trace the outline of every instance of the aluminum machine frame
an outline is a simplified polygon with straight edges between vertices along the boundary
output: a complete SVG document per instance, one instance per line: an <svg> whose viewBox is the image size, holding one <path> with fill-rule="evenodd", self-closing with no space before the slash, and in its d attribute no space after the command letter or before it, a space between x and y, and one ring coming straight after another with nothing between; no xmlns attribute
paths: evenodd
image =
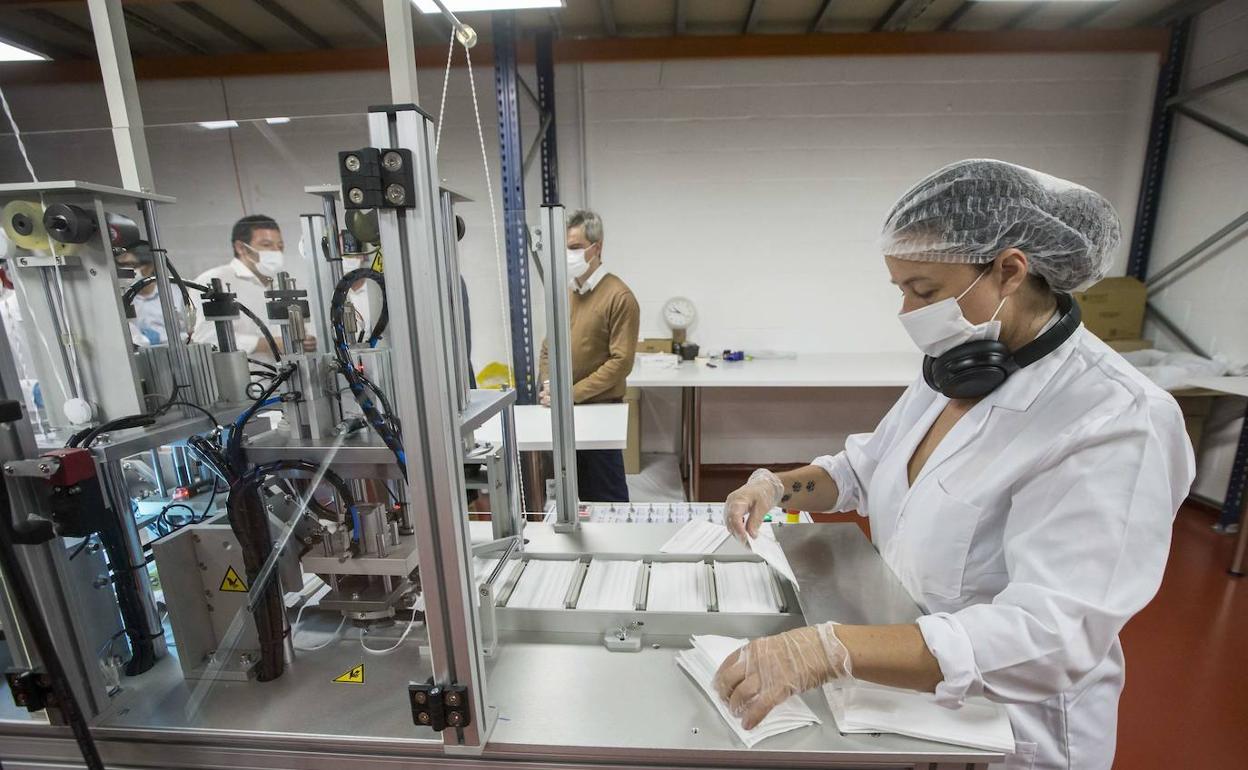
<svg viewBox="0 0 1248 770"><path fill-rule="evenodd" d="M320 350L286 354L261 381L261 397L229 404L232 304L220 287L205 287L204 317L218 324L218 351L209 356L177 341L104 397L93 390L112 363L85 345L62 356L50 345L37 374L48 383L80 363L86 396L101 409L66 428L91 438L69 453L24 401L6 339L0 343L0 454L11 515L0 523L0 616L10 671L0 695L0 752L6 768L87 767L450 767L843 767L982 768L1000 754L890 735L840 735L821 697L804 696L823 722L746 749L674 661L693 633L757 636L829 619L852 623L910 623L920 612L860 531L852 525L783 525L777 535L803 588L800 594L734 541L706 554L663 554L661 547L688 519L722 520L722 505L591 504L576 499L562 207L542 208L543 250L550 327L557 511L553 523L525 522L510 391L469 390L452 195L439 187L433 120L415 104L410 2L384 0L396 103L369 110L367 145L339 152L343 212L374 210L385 272L343 271L336 193L322 190L323 213L302 220L315 271L311 293L279 275L264 310L293 351L312 324ZM143 541L144 509L125 464L154 450L157 469L171 463L180 485L206 481L214 492L189 517ZM99 237L69 264L23 268L66 271L99 301L101 349L131 357L116 276L107 261L108 244ZM154 196L72 183L43 193L41 206L90 198L97 223L119 203L140 203L150 241L156 242ZM383 283L388 327L350 328L350 291L364 279ZM767 609L738 610L720 575L746 561L762 580ZM144 412L143 394L162 393L152 382L186 386L187 411ZM693 578L694 598L677 610L662 608L661 575L672 571ZM626 576L611 604L587 601L606 569ZM489 489L491 520L471 521L466 494L473 487ZM502 420L503 447L481 447L472 434L488 419ZM249 420L263 404L283 411L279 427L260 431ZM97 24L121 17L118 0L91 0ZM162 253L158 282L164 303L173 292ZM20 256L44 261L57 255L30 242ZM139 419L103 432L100 427L133 409ZM149 546L159 578L159 599L144 554ZM94 546L104 531L121 533L111 548ZM56 341L77 344L72 328L56 330ZM225 499L216 499L217 478L230 482Z"/></svg>

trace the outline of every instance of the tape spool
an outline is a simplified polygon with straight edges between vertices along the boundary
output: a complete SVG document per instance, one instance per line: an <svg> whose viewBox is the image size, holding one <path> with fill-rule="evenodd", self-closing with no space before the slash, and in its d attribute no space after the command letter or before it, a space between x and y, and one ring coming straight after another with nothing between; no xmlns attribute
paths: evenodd
<svg viewBox="0 0 1248 770"><path fill-rule="evenodd" d="M14 200L5 205L0 213L0 225L11 241L20 248L30 251L50 251L49 237L43 223L44 210L40 204L34 201Z"/></svg>

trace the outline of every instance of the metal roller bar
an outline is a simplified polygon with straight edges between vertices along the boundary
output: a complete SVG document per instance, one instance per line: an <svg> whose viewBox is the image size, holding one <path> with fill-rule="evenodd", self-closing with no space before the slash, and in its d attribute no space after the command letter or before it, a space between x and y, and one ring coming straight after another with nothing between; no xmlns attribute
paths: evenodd
<svg viewBox="0 0 1248 770"><path fill-rule="evenodd" d="M718 591L717 582L712 562L709 556L703 564L709 587L707 612L719 612Z"/></svg>
<svg viewBox="0 0 1248 770"><path fill-rule="evenodd" d="M529 563L529 559L523 559L513 573L503 585L501 590L495 592L497 599L496 606L503 607L507 605Z"/></svg>
<svg viewBox="0 0 1248 770"><path fill-rule="evenodd" d="M634 608L638 611L645 611L647 606L650 574L650 563L644 560L640 566L635 588L634 597Z"/></svg>
<svg viewBox="0 0 1248 770"><path fill-rule="evenodd" d="M564 599L564 607L567 609L575 609L585 580L590 562L589 558L578 560L578 565L575 573L569 582Z"/></svg>

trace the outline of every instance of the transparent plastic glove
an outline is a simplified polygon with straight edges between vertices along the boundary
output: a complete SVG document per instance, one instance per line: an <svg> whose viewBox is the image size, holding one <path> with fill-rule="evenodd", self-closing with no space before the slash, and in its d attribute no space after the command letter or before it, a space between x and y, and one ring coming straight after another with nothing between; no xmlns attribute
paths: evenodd
<svg viewBox="0 0 1248 770"><path fill-rule="evenodd" d="M725 523L730 532L741 541L745 542L747 532L750 537L756 537L764 517L771 509L779 505L784 492L783 484L775 474L768 470L760 468L754 471L745 484L730 494L725 501Z"/></svg>
<svg viewBox="0 0 1248 770"><path fill-rule="evenodd" d="M719 668L714 681L717 692L728 704L731 713L741 719L742 725L747 731L757 726L770 711L793 695L839 680L847 680L852 676L849 652L836 636L834 623L824 623L753 640L727 657Z"/></svg>

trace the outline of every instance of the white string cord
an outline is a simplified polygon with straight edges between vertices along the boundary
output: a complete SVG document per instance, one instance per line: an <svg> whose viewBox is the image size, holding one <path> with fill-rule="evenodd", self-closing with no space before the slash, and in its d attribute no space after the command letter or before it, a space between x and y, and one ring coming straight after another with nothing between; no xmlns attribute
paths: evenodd
<svg viewBox="0 0 1248 770"><path fill-rule="evenodd" d="M389 655L398 649L408 637L416 622L416 616L419 610L420 604L414 603L412 610L412 616L402 634L396 642L389 647L381 649L376 649L368 647L364 640L365 634L365 630L361 629L359 640L362 648L366 653L377 656Z"/></svg>
<svg viewBox="0 0 1248 770"><path fill-rule="evenodd" d="M310 604L305 603L298 612L291 631L292 644L296 650L303 651L315 651L325 648L339 639L346 620L345 615L341 620L329 638L322 643L311 646L300 646L296 641L300 626L303 613Z"/></svg>
<svg viewBox="0 0 1248 770"><path fill-rule="evenodd" d="M13 131L19 150L30 176L32 181L38 183L39 181L29 158L26 147L17 124L14 118L7 100L2 89L0 89L0 103Z"/></svg>
<svg viewBox="0 0 1248 770"><path fill-rule="evenodd" d="M435 158L439 150L444 120L444 115L449 83L449 75L451 70L453 55L456 39L455 29L451 29L451 33L442 87L442 92L438 117L435 140Z"/></svg>

